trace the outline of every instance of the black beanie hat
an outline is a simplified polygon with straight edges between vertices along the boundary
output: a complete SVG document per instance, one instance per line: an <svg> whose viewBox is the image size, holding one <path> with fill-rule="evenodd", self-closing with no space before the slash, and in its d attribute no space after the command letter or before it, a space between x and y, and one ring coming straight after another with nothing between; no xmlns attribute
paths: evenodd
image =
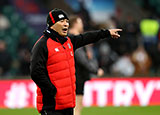
<svg viewBox="0 0 160 115"><path fill-rule="evenodd" d="M69 20L68 16L67 15L63 10L59 9L53 9L55 10L51 10L48 15L47 18L47 26L50 27L56 23L56 22L61 20L64 19L68 19Z"/></svg>

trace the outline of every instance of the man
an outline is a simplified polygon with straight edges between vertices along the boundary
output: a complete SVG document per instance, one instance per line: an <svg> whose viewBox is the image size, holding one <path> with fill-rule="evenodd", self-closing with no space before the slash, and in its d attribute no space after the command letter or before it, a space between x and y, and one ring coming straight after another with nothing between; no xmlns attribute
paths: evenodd
<svg viewBox="0 0 160 115"><path fill-rule="evenodd" d="M90 78L90 73L97 74L97 76L102 76L104 72L103 71L102 69L97 67L97 63L95 64L94 62L96 61L93 59L93 55L91 51L90 52L91 47L87 46L88 47L82 47L77 50L76 49L75 56L75 60L76 76L76 106L74 112L75 115L80 115L81 113L82 107L83 107L82 103L83 97L84 85L85 81L89 80ZM69 18L70 21L69 34L76 35L78 35L83 32L83 24L82 19L78 16L74 15Z"/></svg>
<svg viewBox="0 0 160 115"><path fill-rule="evenodd" d="M121 36L117 32L122 30L120 29L100 30L86 33L75 36L71 36L69 37L67 36L69 24L69 20L67 15L63 10L57 9L53 9L55 10L50 11L47 18L47 22L48 28L44 31L44 35L37 41L32 50L31 61L31 77L33 80L37 85L37 108L41 115L73 115L73 109L75 106L75 78L74 55L74 51L78 48L88 44L91 43L95 42L103 38L109 37L110 35L114 38L117 38Z"/></svg>

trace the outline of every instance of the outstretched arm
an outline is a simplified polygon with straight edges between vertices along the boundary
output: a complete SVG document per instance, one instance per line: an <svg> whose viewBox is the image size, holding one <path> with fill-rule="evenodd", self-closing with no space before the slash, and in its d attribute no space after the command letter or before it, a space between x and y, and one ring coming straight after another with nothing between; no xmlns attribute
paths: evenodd
<svg viewBox="0 0 160 115"><path fill-rule="evenodd" d="M80 47L84 46L91 43L94 43L100 40L101 39L103 39L109 37L115 38L119 38L121 36L117 33L120 31L122 31L122 29L111 29L107 30L108 29L104 30L100 30L87 32L86 33L74 36L75 35L70 36L70 38L72 42L74 49L75 50Z"/></svg>

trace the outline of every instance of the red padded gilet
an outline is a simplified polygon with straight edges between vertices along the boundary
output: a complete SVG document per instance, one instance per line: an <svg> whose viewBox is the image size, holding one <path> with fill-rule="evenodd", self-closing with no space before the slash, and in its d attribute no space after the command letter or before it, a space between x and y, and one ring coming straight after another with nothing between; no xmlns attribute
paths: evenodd
<svg viewBox="0 0 160 115"><path fill-rule="evenodd" d="M48 72L49 77L53 85L56 87L57 91L55 98L56 106L55 105L55 110L60 110L68 108L72 108L75 107L75 88L76 90L75 83L75 72L74 57L73 46L69 38L68 37L67 43L66 41L63 45L63 47L60 43L56 42L50 38L47 40L48 56L48 60L46 65ZM38 87L37 92L37 108L39 112L41 111L43 106L42 97L43 97L40 89Z"/></svg>

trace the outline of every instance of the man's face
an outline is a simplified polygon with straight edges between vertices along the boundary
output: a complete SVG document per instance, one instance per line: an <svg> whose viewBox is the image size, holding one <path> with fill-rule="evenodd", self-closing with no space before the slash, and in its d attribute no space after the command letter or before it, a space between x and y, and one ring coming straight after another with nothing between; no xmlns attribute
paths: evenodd
<svg viewBox="0 0 160 115"><path fill-rule="evenodd" d="M69 20L65 19L62 19L64 20L61 20L57 22L53 25L51 26L51 30L52 29L57 32L60 33L58 34L64 37L67 36L69 24Z"/></svg>

